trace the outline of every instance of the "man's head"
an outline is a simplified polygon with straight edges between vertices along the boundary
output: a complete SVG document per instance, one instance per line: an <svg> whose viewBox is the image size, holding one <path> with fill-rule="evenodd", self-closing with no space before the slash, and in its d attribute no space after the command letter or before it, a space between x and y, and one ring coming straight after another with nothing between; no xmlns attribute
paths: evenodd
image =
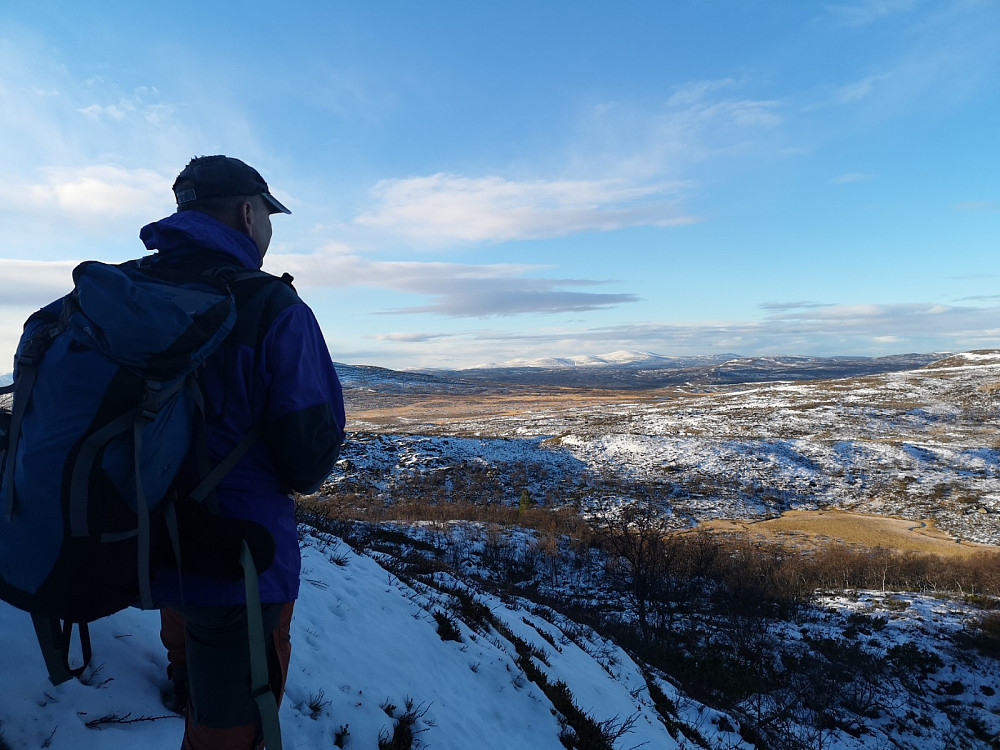
<svg viewBox="0 0 1000 750"><path fill-rule="evenodd" d="M271 237L270 215L278 212L290 214L289 210L270 194L267 184L257 171L238 159L221 155L195 157L176 178L173 187L179 211L196 210L207 214L236 230L248 235L256 241L262 257L267 250Z"/></svg>

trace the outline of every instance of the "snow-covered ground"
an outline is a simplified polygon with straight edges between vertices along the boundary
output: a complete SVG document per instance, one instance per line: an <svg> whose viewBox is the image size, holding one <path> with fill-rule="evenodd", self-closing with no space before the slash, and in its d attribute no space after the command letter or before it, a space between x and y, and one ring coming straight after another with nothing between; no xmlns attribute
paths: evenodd
<svg viewBox="0 0 1000 750"><path fill-rule="evenodd" d="M449 750L526 748L560 750L565 727L549 693L525 671L524 652L549 686L564 682L575 706L606 731L615 750L638 748L748 750L753 746L738 735L741 721L682 694L667 677L642 666L620 647L571 620L519 597L498 597L447 571L417 580L395 574L392 556L384 552L359 553L329 534L305 530L302 592L293 621L293 651L288 686L280 714L285 748L376 748L408 709L414 717L415 747ZM992 747L987 736L1000 734L1000 672L997 661L954 649L969 614L969 606L923 596L858 592L822 598L792 621L758 621L734 632L738 638L780 640L795 658L863 658L864 662L840 664L852 676L878 662L890 667L852 685L860 702L854 720L817 728L804 721L818 708L800 695L791 701L786 734L797 747L839 750L895 747L919 750L954 747ZM177 748L183 722L160 704L165 665L156 612L128 610L93 623L94 661L83 680L52 687L47 681L28 615L0 604L0 625L6 647L0 651L0 716L3 748L72 748ZM741 709L747 712L774 710L771 698L751 697ZM456 591L489 610L487 622L459 602ZM439 618L448 620L459 640L443 640ZM968 744L976 731L982 736L982 745ZM662 691L658 707L651 690Z"/></svg>
<svg viewBox="0 0 1000 750"><path fill-rule="evenodd" d="M474 631L454 616L462 640L442 640L433 612L447 612L449 596L436 589L405 583L370 556L358 554L336 538L306 536L302 590L293 621L293 651L287 690L280 714L285 748L377 748L379 736L390 737L396 720L412 705L418 747L450 750L523 748L561 750L561 727L551 701L518 665L518 650L506 636L489 627ZM158 640L158 613L130 609L93 623L94 663L80 682L73 680L56 687L49 685L28 615L0 602L0 628L5 646L0 651L0 732L6 748L159 750L179 747L183 721L162 707L159 693L165 682L165 654ZM482 593L478 599L516 636L545 658L531 660L552 682L565 681L578 707L598 722L632 723L615 747L693 748L681 734L674 740L658 718L642 671L621 649L581 627L568 633L520 605ZM728 747L739 747L739 737L716 729L720 714L680 696L667 681L658 684L680 707L681 720Z"/></svg>

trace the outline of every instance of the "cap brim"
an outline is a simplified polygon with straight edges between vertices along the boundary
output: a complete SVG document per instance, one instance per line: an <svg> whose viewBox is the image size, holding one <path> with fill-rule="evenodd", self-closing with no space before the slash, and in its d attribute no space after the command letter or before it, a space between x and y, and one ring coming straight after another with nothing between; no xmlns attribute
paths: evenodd
<svg viewBox="0 0 1000 750"><path fill-rule="evenodd" d="M278 213L291 214L291 211L276 199L268 192L261 193L261 195L270 209L270 213Z"/></svg>

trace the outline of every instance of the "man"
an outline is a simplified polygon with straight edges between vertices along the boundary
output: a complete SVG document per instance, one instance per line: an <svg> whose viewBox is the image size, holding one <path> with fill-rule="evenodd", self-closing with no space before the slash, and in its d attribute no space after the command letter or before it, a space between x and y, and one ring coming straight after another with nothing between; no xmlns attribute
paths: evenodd
<svg viewBox="0 0 1000 750"><path fill-rule="evenodd" d="M248 450L214 490L220 514L264 527L274 539L274 560L259 577L270 686L278 702L283 692L290 654L289 633L293 604L298 594L300 561L294 504L289 491L315 491L332 469L344 437L345 415L340 385L316 318L287 282L264 275L253 282L253 293L240 293L241 284L233 284L237 305L237 324L221 347L205 362L200 377L205 399L207 449L213 466L251 434ZM242 750L261 746L261 720L251 690L246 597L243 582L205 572L179 574L175 568L157 570L153 595L170 606L162 610L161 637L168 651L169 673L177 699L186 700L185 750ZM178 212L143 228L139 235L158 263L181 268L231 267L259 270L272 236L271 214L291 212L273 197L259 172L237 159L219 155L193 158L173 184Z"/></svg>

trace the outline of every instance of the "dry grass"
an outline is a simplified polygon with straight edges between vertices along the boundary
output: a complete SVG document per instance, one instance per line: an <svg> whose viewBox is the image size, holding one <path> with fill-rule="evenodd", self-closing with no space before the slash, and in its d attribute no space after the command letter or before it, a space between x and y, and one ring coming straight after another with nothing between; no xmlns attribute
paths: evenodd
<svg viewBox="0 0 1000 750"><path fill-rule="evenodd" d="M723 532L741 531L763 540L790 543L796 546L817 548L836 543L865 548L883 548L901 552L913 552L931 554L943 557L966 558L989 550L1000 554L1000 548L958 541L936 527L933 523L880 516L858 514L840 510L820 510L816 511L788 511L778 518L755 522L745 521L709 521L702 525L706 529Z"/></svg>
<svg viewBox="0 0 1000 750"><path fill-rule="evenodd" d="M663 389L639 391L615 391L598 389L534 387L530 390L511 390L500 393L458 394L406 396L393 395L382 397L376 394L357 395L349 391L346 395L350 422L387 427L412 427L414 423L444 426L469 419L489 417L508 417L530 412L549 411L554 413L577 408L610 404L655 402L667 397L672 399L691 395L686 392Z"/></svg>

